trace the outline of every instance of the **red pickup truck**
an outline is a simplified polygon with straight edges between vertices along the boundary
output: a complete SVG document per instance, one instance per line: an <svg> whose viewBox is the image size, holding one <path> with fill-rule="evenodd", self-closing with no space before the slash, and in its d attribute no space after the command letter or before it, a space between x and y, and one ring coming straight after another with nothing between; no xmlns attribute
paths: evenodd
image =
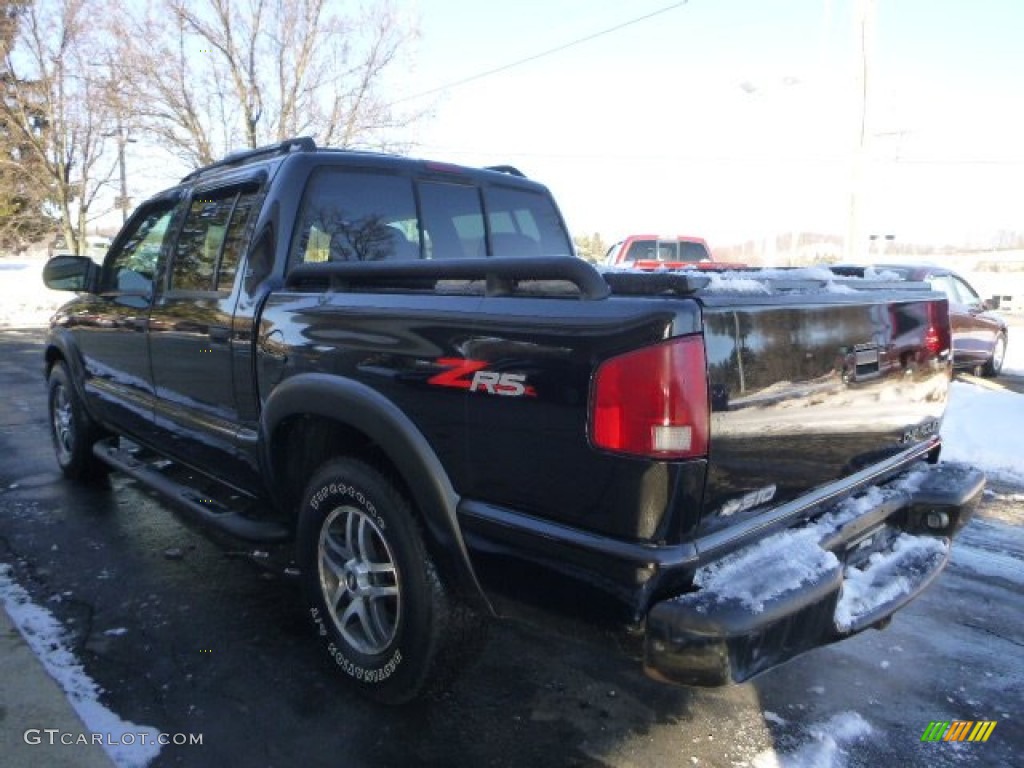
<svg viewBox="0 0 1024 768"><path fill-rule="evenodd" d="M645 271L651 271L659 269L672 269L693 268L702 269L729 266L737 267L744 265L736 264L725 265L715 261L704 238L687 236L631 235L612 246L606 254L605 263L609 266L629 267Z"/></svg>

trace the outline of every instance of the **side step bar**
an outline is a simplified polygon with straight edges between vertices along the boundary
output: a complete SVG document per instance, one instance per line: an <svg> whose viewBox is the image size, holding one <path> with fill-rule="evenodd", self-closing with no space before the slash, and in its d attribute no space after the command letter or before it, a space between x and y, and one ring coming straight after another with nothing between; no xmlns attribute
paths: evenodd
<svg viewBox="0 0 1024 768"><path fill-rule="evenodd" d="M282 542L291 537L287 527L279 523L248 518L232 510L213 499L205 496L197 489L178 482L138 459L129 452L119 448L114 440L101 440L92 446L95 456L117 470L129 475L157 492L204 523L242 540L267 543Z"/></svg>

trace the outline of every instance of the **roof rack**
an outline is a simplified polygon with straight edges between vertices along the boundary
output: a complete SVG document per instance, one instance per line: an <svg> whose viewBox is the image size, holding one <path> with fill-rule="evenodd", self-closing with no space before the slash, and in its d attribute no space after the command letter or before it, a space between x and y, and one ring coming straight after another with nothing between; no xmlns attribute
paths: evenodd
<svg viewBox="0 0 1024 768"><path fill-rule="evenodd" d="M510 165L496 165L494 166L486 166L484 170L499 172L523 178L527 178L526 175L515 167Z"/></svg>
<svg viewBox="0 0 1024 768"><path fill-rule="evenodd" d="M214 169L242 165L263 157L281 154L286 154L294 150L306 152L316 151L317 147L312 137L298 137L285 140L276 144L245 150L240 150L229 153L220 160L195 170L182 178L181 183L191 181Z"/></svg>

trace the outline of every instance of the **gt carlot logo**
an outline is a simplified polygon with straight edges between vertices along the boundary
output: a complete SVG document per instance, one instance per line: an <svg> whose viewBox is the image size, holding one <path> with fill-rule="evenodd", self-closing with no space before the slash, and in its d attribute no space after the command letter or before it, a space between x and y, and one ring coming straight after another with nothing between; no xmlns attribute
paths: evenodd
<svg viewBox="0 0 1024 768"><path fill-rule="evenodd" d="M920 738L922 742L947 741L961 741L983 742L988 740L998 721L931 721Z"/></svg>
<svg viewBox="0 0 1024 768"><path fill-rule="evenodd" d="M434 362L447 369L431 377L427 382L432 385L461 389L467 389L472 392L483 392L487 394L514 397L536 397L536 390L526 383L526 374L518 373L501 373L494 371L485 370L490 363L486 361L480 361L457 358L440 358Z"/></svg>

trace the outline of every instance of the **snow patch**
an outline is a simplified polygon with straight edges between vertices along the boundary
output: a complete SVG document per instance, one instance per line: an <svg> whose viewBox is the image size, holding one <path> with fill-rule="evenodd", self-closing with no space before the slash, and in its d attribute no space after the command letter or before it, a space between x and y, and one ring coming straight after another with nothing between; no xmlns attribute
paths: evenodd
<svg viewBox="0 0 1024 768"><path fill-rule="evenodd" d="M867 279L887 281L899 281L905 279L901 274L892 270L879 268L872 266L868 266L864 272L864 278Z"/></svg>
<svg viewBox="0 0 1024 768"><path fill-rule="evenodd" d="M843 631L849 630L859 618L882 606L910 593L919 587L919 583L906 575L908 556L919 558L924 570L936 558L944 555L949 548L944 539L910 535L903 532L896 540L891 549L885 552L872 554L869 559L870 570L850 566L846 568L841 597L836 609L835 619L837 627Z"/></svg>
<svg viewBox="0 0 1024 768"><path fill-rule="evenodd" d="M992 477L1016 484L1024 484L1024 457L1020 452L1021 436L1024 432L1024 397L1012 392L988 389L962 382L954 382L951 387L946 413L941 431L943 442L942 460L971 464L983 470Z"/></svg>
<svg viewBox="0 0 1024 768"><path fill-rule="evenodd" d="M757 754L751 763L756 768L839 768L846 764L847 746L873 733L874 729L862 716L854 712L844 712L835 715L825 722L810 726L807 731L812 740L791 752L781 754L773 749Z"/></svg>
<svg viewBox="0 0 1024 768"><path fill-rule="evenodd" d="M994 530L994 535L985 538L985 542L1008 541L1020 528L992 521L974 521L971 528L967 529L962 536L958 538L952 552L951 563L954 568L964 568L985 577L1003 579L1024 588L1024 560L1013 554L1013 550L999 551L975 545L971 533L982 525Z"/></svg>
<svg viewBox="0 0 1024 768"><path fill-rule="evenodd" d="M821 533L815 525L804 528L785 531L774 535L749 548L727 556L698 570L694 583L703 589L696 599L702 594L713 595L716 601L736 600L756 613L763 611L766 603L805 584L816 581L825 573L838 567L839 563L834 554L819 547ZM683 595L680 600L694 599L694 595Z"/></svg>
<svg viewBox="0 0 1024 768"><path fill-rule="evenodd" d="M857 290L847 285L840 283L831 282L826 285L825 291L829 293L842 294L854 294L859 292Z"/></svg>
<svg viewBox="0 0 1024 768"><path fill-rule="evenodd" d="M68 292L50 290L42 283L42 272L45 260L33 259L22 262L0 261L3 266L2 277L0 281L0 327L44 327L49 323L49 319L60 306L73 298L75 294Z"/></svg>
<svg viewBox="0 0 1024 768"><path fill-rule="evenodd" d="M101 690L85 672L81 664L65 645L63 628L50 611L33 603L27 592L10 577L11 567L0 563L0 610L5 609L27 643L43 664L47 672L60 686L88 731L92 733L111 734L102 741L121 742L123 734L135 734L134 744L104 744L104 749L116 765L126 768L147 765L161 750L157 741L160 731L155 728L124 721L98 701ZM141 744L140 733L147 733L146 744Z"/></svg>
<svg viewBox="0 0 1024 768"><path fill-rule="evenodd" d="M808 584L821 583L834 577L841 565L834 553L822 548L821 544L833 537L850 522L884 504L891 497L919 487L928 474L912 472L892 487L870 487L858 496L847 499L812 523L799 528L787 529L698 569L693 582L699 590L674 599L705 615L722 603L737 603L754 613L760 613L775 600ZM864 565L845 567L842 588L834 619L839 631L850 631L860 621L885 605L897 603L920 588L923 580L935 573L941 559L947 556L948 542L941 538L900 533L883 551L872 553ZM950 466L947 473L954 473L961 468Z"/></svg>
<svg viewBox="0 0 1024 768"><path fill-rule="evenodd" d="M766 283L755 278L734 276L727 273L701 273L701 276L709 278L710 282L702 291L708 293L726 292L735 293L769 294L770 290Z"/></svg>

